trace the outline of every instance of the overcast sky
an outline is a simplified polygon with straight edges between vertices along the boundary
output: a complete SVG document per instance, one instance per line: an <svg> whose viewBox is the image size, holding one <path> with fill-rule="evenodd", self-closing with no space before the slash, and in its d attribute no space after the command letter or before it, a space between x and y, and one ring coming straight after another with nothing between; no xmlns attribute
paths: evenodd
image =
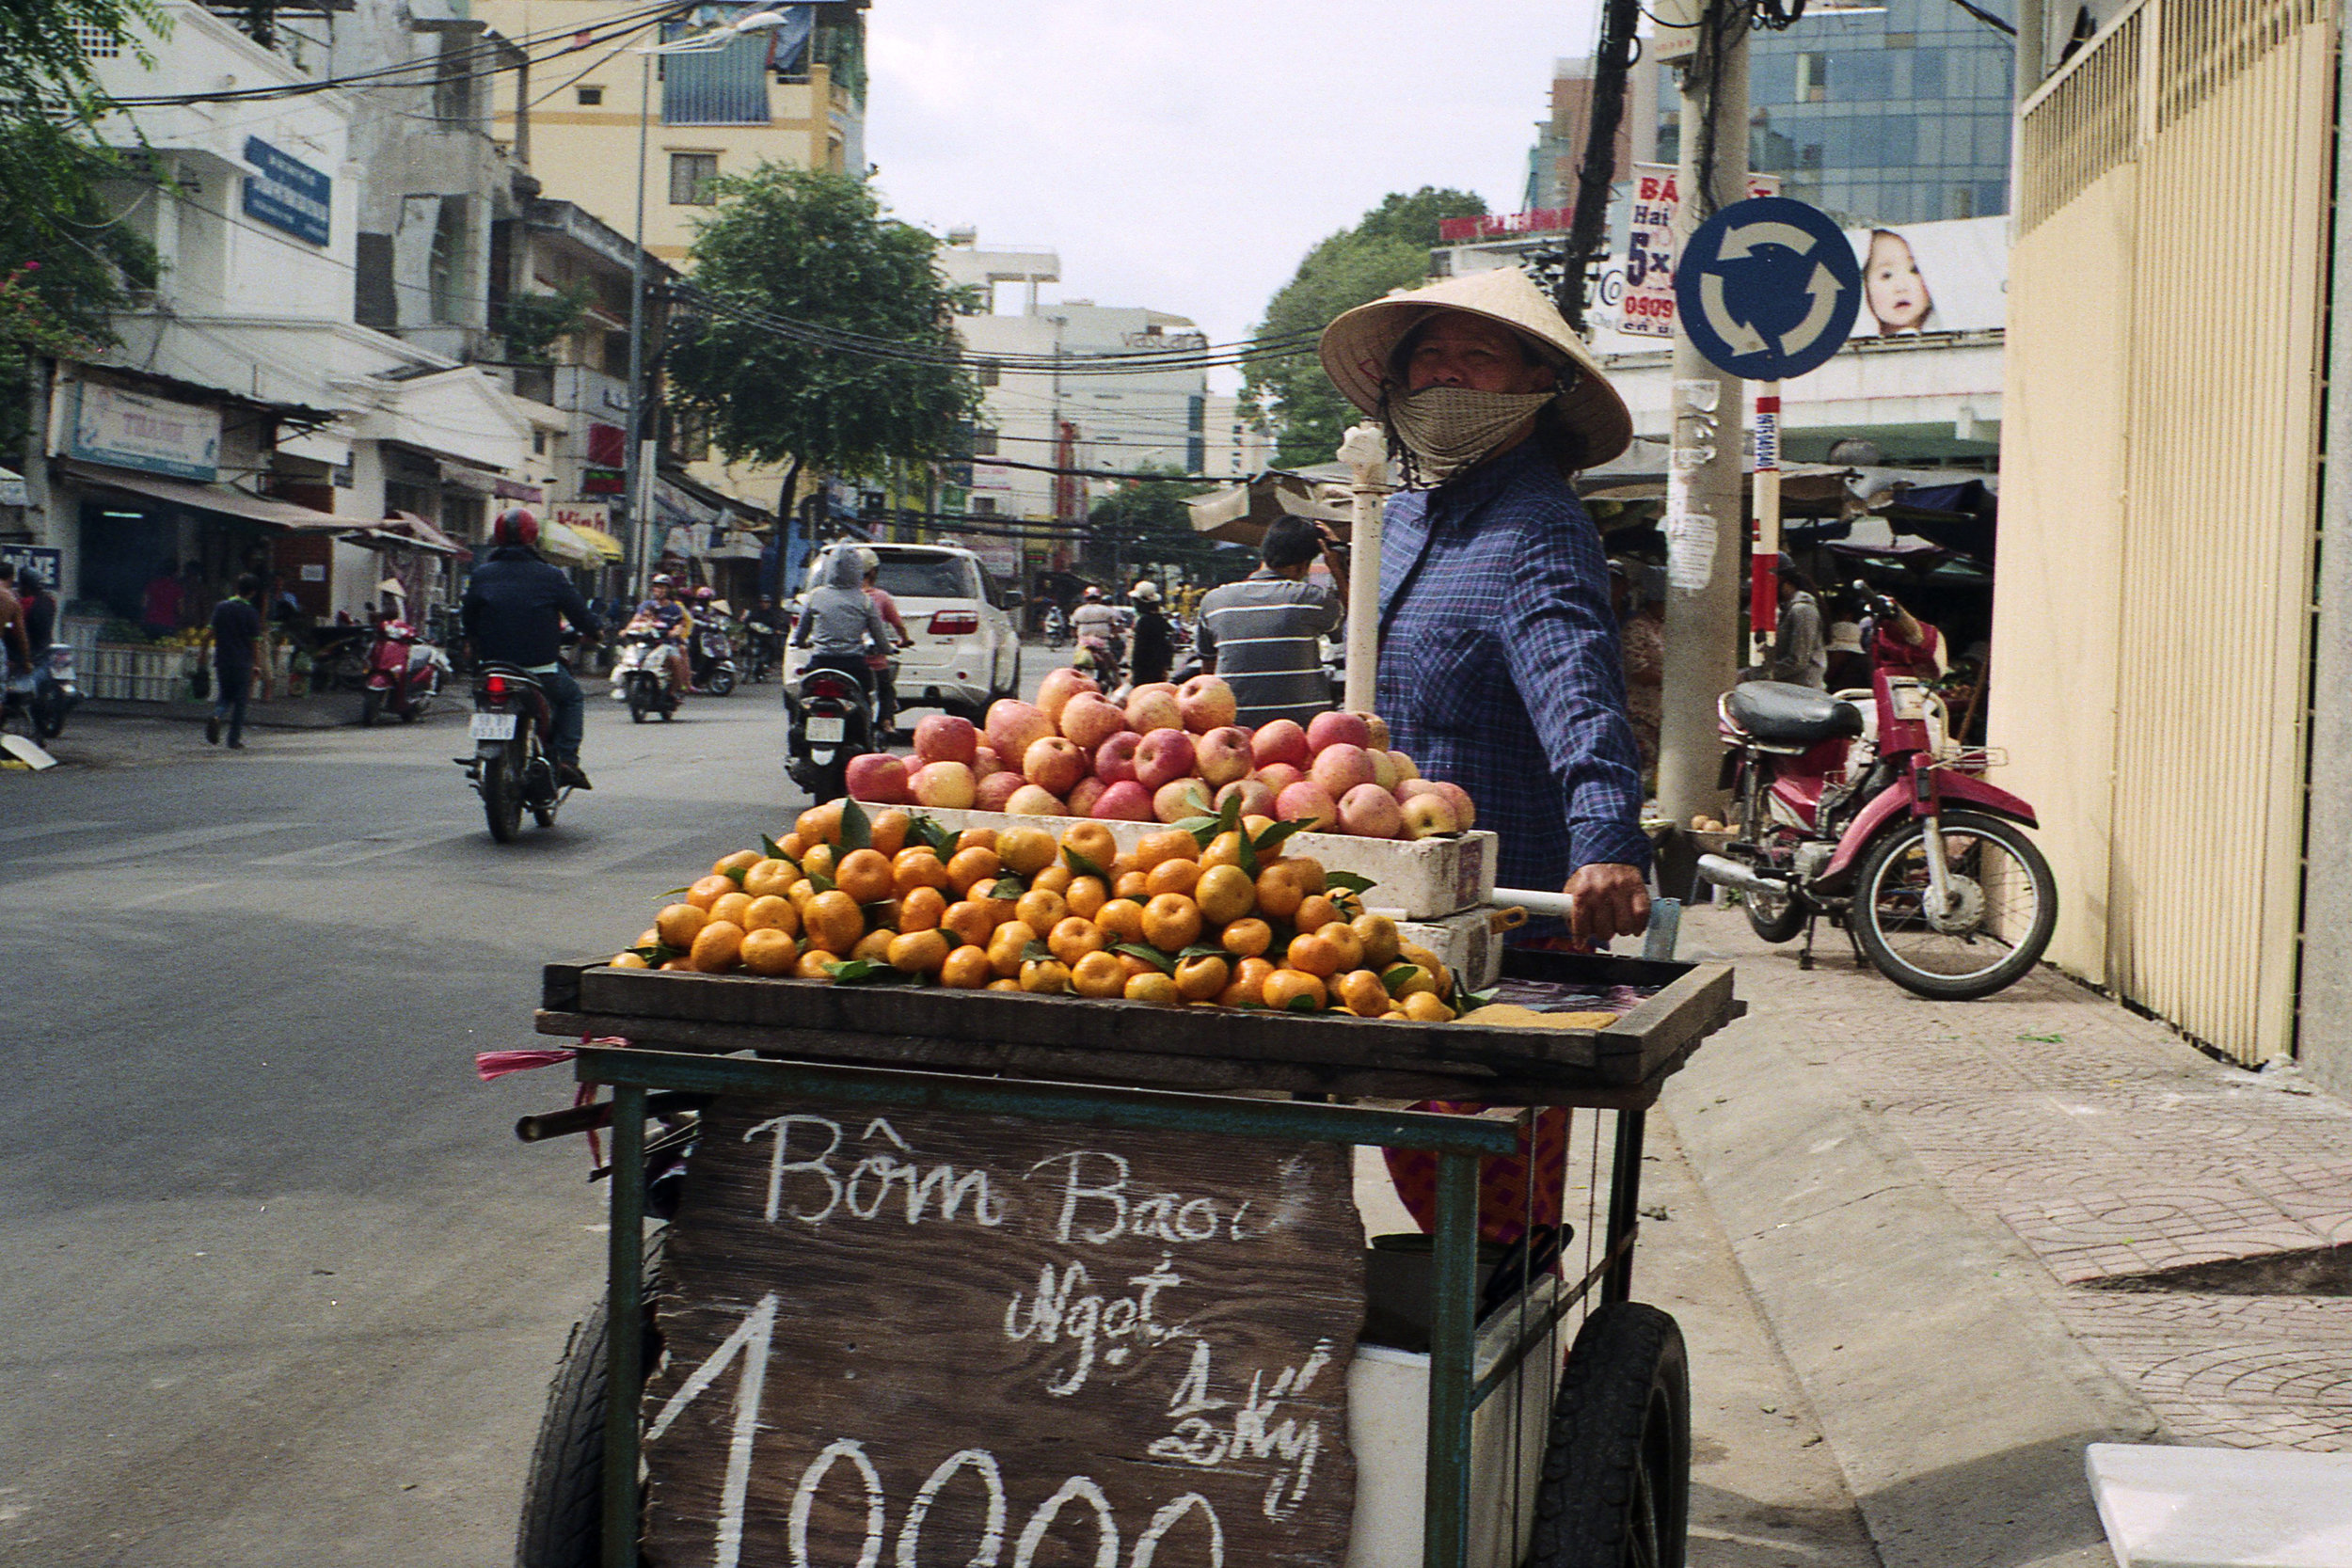
<svg viewBox="0 0 2352 1568"><path fill-rule="evenodd" d="M871 10L867 155L895 214L935 231L976 225L982 245L1044 245L1059 251L1062 283L1044 294L1190 315L1218 343L1243 339L1311 243L1352 223L1385 194L1431 184L1472 189L1501 213L1521 206L1528 148L1547 109L1552 59L1590 53L1597 27L1594 0L1363 0L1349 6L1284 0L877 0Z"/></svg>

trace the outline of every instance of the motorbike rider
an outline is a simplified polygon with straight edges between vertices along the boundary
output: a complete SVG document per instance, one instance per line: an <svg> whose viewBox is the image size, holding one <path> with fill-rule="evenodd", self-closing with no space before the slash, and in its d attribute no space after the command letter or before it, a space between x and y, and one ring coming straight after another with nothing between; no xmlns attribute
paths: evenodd
<svg viewBox="0 0 2352 1568"><path fill-rule="evenodd" d="M538 557L539 526L534 514L518 506L501 513L492 526L492 550L470 575L461 609L461 626L476 661L516 665L535 677L549 701L552 721L550 739L559 783L579 790L592 787L578 760L584 731L584 693L559 657L562 625L565 619L579 631L583 646L594 642L600 632L596 621L567 574Z"/></svg>
<svg viewBox="0 0 2352 1568"><path fill-rule="evenodd" d="M31 658L23 608L16 593L17 569L12 562L0 561L0 677L13 678L31 668Z"/></svg>
<svg viewBox="0 0 2352 1568"><path fill-rule="evenodd" d="M875 602L863 590L866 572L880 562L872 551L862 548L837 548L824 562L825 582L809 592L794 632L793 645L813 650L803 673L826 667L852 674L871 699L875 686L867 661L868 649L887 655L893 645L890 630Z"/></svg>
<svg viewBox="0 0 2352 1568"><path fill-rule="evenodd" d="M1100 587L1089 586L1084 592L1082 601L1071 618L1073 634L1080 644L1095 643L1105 651L1114 669L1122 661L1123 651L1119 612L1104 598Z"/></svg>
<svg viewBox="0 0 2352 1568"><path fill-rule="evenodd" d="M711 668L717 659L725 620L713 588L705 585L694 590L689 607L690 629L687 641L691 674L696 686L707 686Z"/></svg>
<svg viewBox="0 0 2352 1568"><path fill-rule="evenodd" d="M22 607L28 651L36 664L42 658L53 642L58 604L43 578L38 571L27 569L20 575L18 596Z"/></svg>
<svg viewBox="0 0 2352 1568"><path fill-rule="evenodd" d="M895 682L896 674L891 657L887 652L868 654L867 659L879 703L878 731L885 737L896 729L898 704ZM879 585L879 561L864 574L863 590L873 603L893 634L893 647L902 649L913 646L913 640L893 596Z"/></svg>
<svg viewBox="0 0 2352 1568"><path fill-rule="evenodd" d="M675 582L669 574L658 574L650 580L648 599L641 603L626 629L630 632L650 631L662 638L652 656L663 670L670 695L675 699L683 697L691 676L684 639L688 619L684 607L674 598Z"/></svg>
<svg viewBox="0 0 2352 1568"><path fill-rule="evenodd" d="M744 626L754 639L758 657L755 661L755 667L772 669L780 665L782 640L788 627L788 617L778 605L774 594L759 594L755 606L744 616Z"/></svg>

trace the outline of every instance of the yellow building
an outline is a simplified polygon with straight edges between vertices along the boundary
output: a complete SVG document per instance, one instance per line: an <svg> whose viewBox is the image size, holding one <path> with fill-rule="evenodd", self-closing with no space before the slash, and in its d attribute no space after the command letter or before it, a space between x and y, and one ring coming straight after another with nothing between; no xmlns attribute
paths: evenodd
<svg viewBox="0 0 2352 1568"><path fill-rule="evenodd" d="M644 242L648 253L685 269L697 223L712 214L716 179L748 172L763 162L847 172L864 170L864 0L811 5L708 4L683 20L615 33L645 8L632 0L473 0L470 16L510 39L534 39L535 68L502 78L493 135L516 147L549 198L574 203L623 234L636 234L642 186ZM689 465L690 475L722 493L772 508L783 472L707 455ZM746 15L773 12L786 19L781 26L743 33L718 51L647 57L636 49L724 27ZM548 59L547 47L564 31L595 40L586 47Z"/></svg>
<svg viewBox="0 0 2352 1568"><path fill-rule="evenodd" d="M475 0L470 15L511 39L575 30L601 40L503 79L493 133L509 143L516 139L516 97L528 104L528 163L548 197L578 204L623 233L634 234L642 171L645 245L652 255L683 263L697 222L711 213L710 182L766 162L842 171L864 169L863 19L852 5L704 6L686 23L650 26L610 40L614 19L643 13L633 0ZM636 46L718 28L755 10L781 12L786 25L744 34L718 52L646 58Z"/></svg>

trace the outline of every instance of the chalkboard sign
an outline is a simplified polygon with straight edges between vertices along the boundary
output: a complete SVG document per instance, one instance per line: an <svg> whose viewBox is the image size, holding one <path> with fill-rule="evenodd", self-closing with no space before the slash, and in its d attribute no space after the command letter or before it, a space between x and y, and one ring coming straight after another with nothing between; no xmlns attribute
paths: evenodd
<svg viewBox="0 0 2352 1568"><path fill-rule="evenodd" d="M909 1112L882 1116L731 1098L710 1107L669 1248L660 1320L663 1354L645 1389L646 1558L661 1568L799 1567L1205 1568L1343 1564L1354 1498L1344 1390L1363 1310L1362 1240L1344 1150L1324 1144L1105 1131L999 1117Z"/></svg>

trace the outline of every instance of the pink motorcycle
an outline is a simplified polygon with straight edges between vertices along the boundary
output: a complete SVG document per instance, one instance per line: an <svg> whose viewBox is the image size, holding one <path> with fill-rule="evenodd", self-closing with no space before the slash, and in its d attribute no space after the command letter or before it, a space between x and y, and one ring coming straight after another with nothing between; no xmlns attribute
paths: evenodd
<svg viewBox="0 0 2352 1568"><path fill-rule="evenodd" d="M367 656L361 716L362 726L373 726L388 711L405 722L413 722L428 711L452 668L443 653L405 621L389 620L380 624Z"/></svg>
<svg viewBox="0 0 2352 1568"><path fill-rule="evenodd" d="M1722 784L1735 795L1738 830L1721 853L1699 858L1700 879L1741 893L1751 927L1770 942L1806 937L1802 967L1810 967L1814 922L1823 916L1847 930L1859 955L1896 983L1924 997L1951 1000L1979 999L2010 985L2038 962L2051 937L2058 902L2053 874L2024 830L2039 826L2031 805L1981 777L1999 754L1952 743L1943 704L1926 683L1878 673L1871 693L1833 694L1780 682L1743 682L1719 700L1719 727L1727 749Z"/></svg>

